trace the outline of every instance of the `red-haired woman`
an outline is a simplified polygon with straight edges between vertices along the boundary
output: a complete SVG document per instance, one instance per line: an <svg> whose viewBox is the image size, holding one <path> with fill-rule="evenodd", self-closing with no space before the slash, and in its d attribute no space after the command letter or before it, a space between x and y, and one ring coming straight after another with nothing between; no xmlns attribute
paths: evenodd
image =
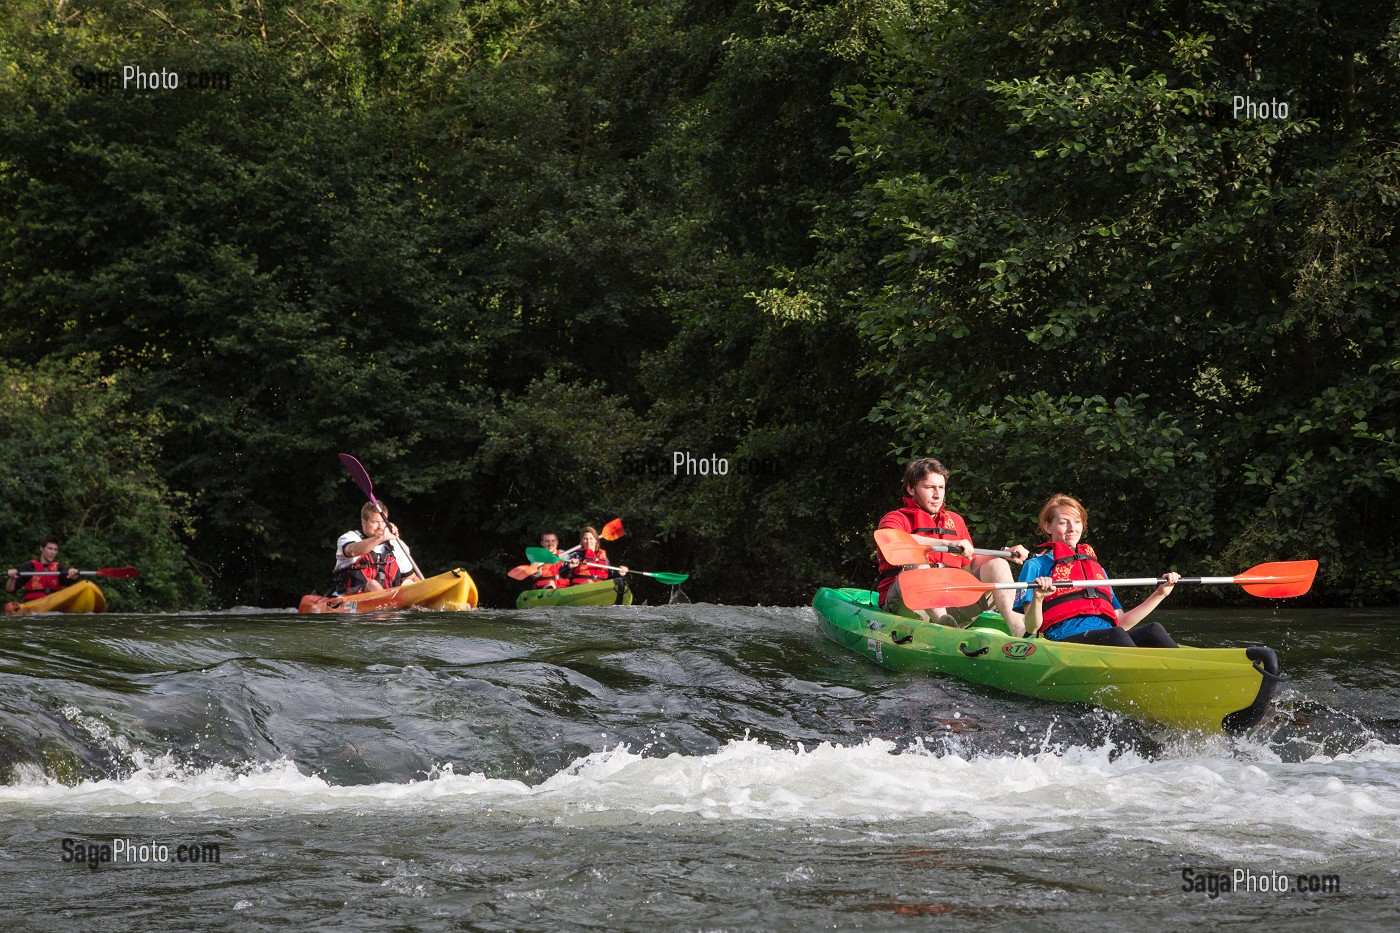
<svg viewBox="0 0 1400 933"><path fill-rule="evenodd" d="M1050 640L1125 647L1177 648L1177 644L1159 623L1140 624L1171 592L1180 574L1166 573L1164 582L1133 610L1124 612L1110 586L1093 586L1091 581L1110 579L1090 546L1079 542L1089 522L1086 508L1073 497L1059 493L1047 500L1040 511L1040 527L1050 540L1022 566L1019 581L1037 584L1017 598L1017 608L1024 608L1024 622L1028 636L1037 633ZM1084 588L1055 588L1051 583L1068 580L1085 581Z"/></svg>
<svg viewBox="0 0 1400 933"><path fill-rule="evenodd" d="M608 564L607 552L600 547L597 530L590 526L582 529L580 543L573 551L570 560L571 573L570 580L571 585L586 584L628 574L627 566L620 566L615 570L589 565L591 564Z"/></svg>

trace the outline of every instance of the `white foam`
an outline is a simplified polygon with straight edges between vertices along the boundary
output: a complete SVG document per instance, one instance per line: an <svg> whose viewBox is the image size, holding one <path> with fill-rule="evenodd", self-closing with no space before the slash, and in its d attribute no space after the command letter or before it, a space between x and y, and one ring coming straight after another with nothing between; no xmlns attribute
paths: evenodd
<svg viewBox="0 0 1400 933"><path fill-rule="evenodd" d="M742 739L704 756L646 757L619 747L583 757L539 785L457 772L448 763L423 781L341 786L301 772L291 760L189 771L161 759L120 780L85 781L73 787L31 774L0 790L0 813L74 812L91 816L204 814L225 816L342 811L363 815L415 809L581 825L616 825L744 820L872 827L894 833L990 834L1032 849L1058 847L1070 831L1232 856L1286 855L1316 859L1362 847L1375 853L1400 850L1400 747L1374 742L1351 754L1284 764L1265 753L1243 758L1225 753L1151 759L1107 749L1079 747L1030 755L984 756L917 748L898 751L890 742L788 749Z"/></svg>

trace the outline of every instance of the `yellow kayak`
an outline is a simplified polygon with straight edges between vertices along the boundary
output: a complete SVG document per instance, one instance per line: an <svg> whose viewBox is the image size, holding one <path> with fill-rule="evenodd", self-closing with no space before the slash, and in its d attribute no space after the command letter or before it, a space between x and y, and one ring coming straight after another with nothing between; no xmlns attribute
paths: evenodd
<svg viewBox="0 0 1400 933"><path fill-rule="evenodd" d="M5 614L30 614L46 612L83 613L96 613L106 611L106 599L100 588L94 583L88 580L81 580L45 597L25 602L8 602L5 606Z"/></svg>
<svg viewBox="0 0 1400 933"><path fill-rule="evenodd" d="M383 590L331 597L308 595L303 597L298 608L299 613L336 613L407 609L411 608L444 611L474 610L478 603L477 589L471 577L463 569L454 569L418 582Z"/></svg>

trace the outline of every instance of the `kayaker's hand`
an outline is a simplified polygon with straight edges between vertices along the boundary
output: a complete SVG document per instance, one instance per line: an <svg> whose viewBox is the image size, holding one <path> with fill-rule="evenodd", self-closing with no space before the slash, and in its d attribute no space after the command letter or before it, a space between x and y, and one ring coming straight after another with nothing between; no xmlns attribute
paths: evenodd
<svg viewBox="0 0 1400 933"><path fill-rule="evenodd" d="M1048 596L1053 594L1054 590L1052 578L1047 576L1043 576L1035 579L1035 587L1032 592L1035 600L1040 601Z"/></svg>
<svg viewBox="0 0 1400 933"><path fill-rule="evenodd" d="M77 580L79 577L79 572L77 568L69 568L67 572L67 578L71 581Z"/></svg>
<svg viewBox="0 0 1400 933"><path fill-rule="evenodd" d="M628 571L628 567L624 565L618 565L619 576L623 576L627 575Z"/></svg>
<svg viewBox="0 0 1400 933"><path fill-rule="evenodd" d="M1024 546L1017 544L1004 549L1010 552L1012 556L1010 560L1017 563L1023 563L1029 558L1029 552Z"/></svg>
<svg viewBox="0 0 1400 933"><path fill-rule="evenodd" d="M970 559L973 557L973 545L971 541L966 538L961 540L947 542L949 549L948 553L964 557Z"/></svg>
<svg viewBox="0 0 1400 933"><path fill-rule="evenodd" d="M399 538L399 532L395 524L390 523L386 523L386 530L385 535L386 539Z"/></svg>
<svg viewBox="0 0 1400 933"><path fill-rule="evenodd" d="M1156 592L1164 597L1168 596L1172 593L1174 585L1181 579L1181 574L1174 572L1169 572L1164 575L1166 582L1159 585Z"/></svg>
<svg viewBox="0 0 1400 933"><path fill-rule="evenodd" d="M18 570L15 568L11 568L7 570L7 575L10 580L14 580L18 579Z"/></svg>

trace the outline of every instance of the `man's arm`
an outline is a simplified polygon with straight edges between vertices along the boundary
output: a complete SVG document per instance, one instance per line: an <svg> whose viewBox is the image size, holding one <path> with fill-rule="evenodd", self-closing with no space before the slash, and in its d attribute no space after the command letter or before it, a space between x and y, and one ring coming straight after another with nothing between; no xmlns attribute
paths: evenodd
<svg viewBox="0 0 1400 933"><path fill-rule="evenodd" d="M352 558L361 556L371 551L382 544L396 537L396 530L391 524L388 530L376 536L363 538L357 541L346 544L342 549L344 556Z"/></svg>

